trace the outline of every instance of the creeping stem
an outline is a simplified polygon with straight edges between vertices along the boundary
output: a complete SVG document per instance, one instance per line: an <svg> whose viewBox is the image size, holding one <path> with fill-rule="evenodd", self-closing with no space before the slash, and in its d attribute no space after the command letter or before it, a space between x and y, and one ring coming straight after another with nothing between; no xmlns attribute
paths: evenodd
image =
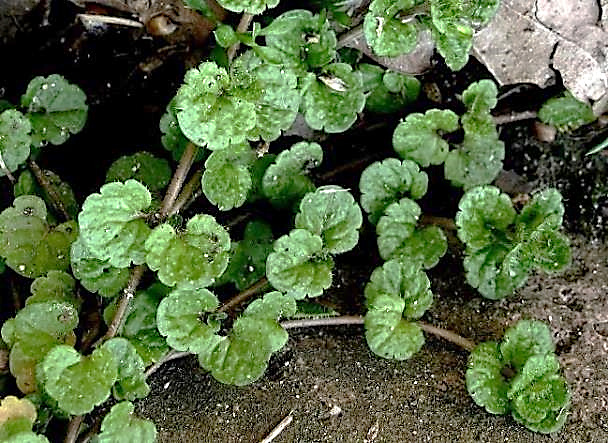
<svg viewBox="0 0 608 443"><path fill-rule="evenodd" d="M194 143L189 142L186 147L170 183L166 193L159 213L161 220L165 219L170 212L174 204L185 181L187 175L193 163L199 148Z"/></svg>
<svg viewBox="0 0 608 443"><path fill-rule="evenodd" d="M241 18L236 30L237 33L242 33L246 32L250 25L253 18L253 15L246 13L244 13ZM240 42L237 42L228 49L227 54L228 60L231 62L240 47Z"/></svg>
<svg viewBox="0 0 608 443"><path fill-rule="evenodd" d="M50 199L50 203L55 211L60 214L66 221L72 219L66 208L61 198L57 192L56 189L51 183L44 172L34 160L29 160L28 163L29 168L35 177L38 183L48 195Z"/></svg>

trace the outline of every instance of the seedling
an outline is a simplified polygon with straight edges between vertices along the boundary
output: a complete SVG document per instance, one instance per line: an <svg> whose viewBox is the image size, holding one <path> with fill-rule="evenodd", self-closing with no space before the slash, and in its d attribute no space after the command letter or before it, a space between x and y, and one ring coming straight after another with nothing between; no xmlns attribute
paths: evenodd
<svg viewBox="0 0 608 443"><path fill-rule="evenodd" d="M533 270L560 271L571 261L568 240L560 231L563 207L558 190L538 191L518 214L507 195L490 185L501 169L505 151L490 112L496 104L497 87L489 79L473 83L462 92L463 115L445 108L407 114L394 130L393 145L398 156L371 163L360 177L360 205L350 189L319 183L312 172L323 163L323 145L304 140L287 147L281 140L268 149L293 123L299 112L311 128L329 133L348 131L362 111L397 112L416 99L420 86L416 79L355 60L349 65L339 56L335 24L323 13L292 9L275 18L264 28L255 22L251 32L221 24L216 33L216 44L226 47L227 66L209 59L189 71L160 122L163 146L179 164L172 175L168 160L143 152L117 159L108 170L105 183L79 206L69 186L53 173L41 170L34 159L83 129L88 109L83 91L58 75L33 78L19 106L5 105L0 115L0 174L14 181L14 201L0 213L0 253L6 266L23 278L32 279L30 297L2 326L2 344L9 356L10 371L24 397L5 396L0 406L0 440L45 442L43 417L69 421L66 442L98 432L99 441L155 441L155 424L134 416L132 402L149 394L146 378L171 358L192 353L218 382L242 386L262 378L271 356L286 344L289 328L325 324L363 324L370 349L383 358L406 360L423 348L425 332L444 337L471 352L466 382L474 401L492 413L511 413L517 421L538 432L554 432L564 424L569 403L568 388L560 372L548 327L536 321L523 321L508 329L502 342L476 345L463 338L419 321L434 301L426 271L437 265L448 249L446 229L455 230L465 249L464 268L469 284L487 298L498 299L515 292ZM429 27L449 67L461 68L467 60L473 27L489 21L498 3L478 2L464 8L459 2L373 1L362 24L369 44L380 55L393 56L413 49L419 27ZM313 302L331 288L336 266L334 258L357 247L363 223L375 225L379 255L385 262L372 272L363 294L367 308L365 316L344 317ZM429 182L426 167L443 164L446 179L464 191L455 221L424 216L417 202L425 196ZM268 220L249 219L241 239L232 238L223 214L253 204L264 204L291 229L276 237ZM226 9L245 13L243 23L279 3L275 1L221 1ZM204 213L191 213L191 196L197 187L214 209ZM103 322L90 337L80 321L103 307ZM445 135L462 128L462 142L453 144ZM218 296L233 288L240 292L227 300ZM144 275L155 282L144 289L139 287ZM329 10L354 11L342 2Z"/></svg>

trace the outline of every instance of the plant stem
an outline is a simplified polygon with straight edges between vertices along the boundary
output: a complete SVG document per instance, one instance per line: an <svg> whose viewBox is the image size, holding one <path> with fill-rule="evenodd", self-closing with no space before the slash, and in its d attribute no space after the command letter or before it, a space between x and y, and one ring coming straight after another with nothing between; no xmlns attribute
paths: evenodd
<svg viewBox="0 0 608 443"><path fill-rule="evenodd" d="M420 326L423 331L444 339L470 352L475 348L476 344L452 331L444 329L425 323L421 321L417 321L418 325Z"/></svg>
<svg viewBox="0 0 608 443"><path fill-rule="evenodd" d="M493 118L495 124L499 125L511 123L524 120L534 119L538 116L536 111L524 111L522 112L517 112L495 116Z"/></svg>
<svg viewBox="0 0 608 443"><path fill-rule="evenodd" d="M422 215L420 218L420 223L423 225L435 225L450 231L456 231L457 227L453 219L443 217L427 215Z"/></svg>
<svg viewBox="0 0 608 443"><path fill-rule="evenodd" d="M123 295L119 301L115 314L108 328L106 334L95 344L97 345L114 337L119 330L121 326L130 303L132 299L144 273L147 269L147 265L138 265L131 270L130 277L127 285L123 291Z"/></svg>
<svg viewBox="0 0 608 443"><path fill-rule="evenodd" d="M48 195L50 200L50 204L57 213L61 214L66 221L72 219L66 208L60 196L56 191L56 190L46 176L44 172L34 160L28 160L28 166L35 177L38 183Z"/></svg>
<svg viewBox="0 0 608 443"><path fill-rule="evenodd" d="M201 184L202 170L197 170L183 187L170 210L167 215L170 216L175 214L181 211L184 206L189 200L193 193Z"/></svg>
<svg viewBox="0 0 608 443"><path fill-rule="evenodd" d="M172 360L179 359L193 354L189 352L180 352L175 350L171 350L166 354L158 361L149 367L145 372L145 378L147 378L155 372L164 364Z"/></svg>
<svg viewBox="0 0 608 443"><path fill-rule="evenodd" d="M243 33L247 31L251 22L253 18L253 14L244 13L241 18L237 26L236 33ZM231 62L240 47L240 42L237 42L228 49L227 54L228 60Z"/></svg>
<svg viewBox="0 0 608 443"><path fill-rule="evenodd" d="M285 329L305 328L312 327L329 326L352 325L363 325L364 321L363 316L353 315L345 315L336 317L292 320L281 322L280 325Z"/></svg>
<svg viewBox="0 0 608 443"><path fill-rule="evenodd" d="M268 285L268 281L266 277L262 277L262 278L246 289L230 299L220 307L218 309L216 312L224 312L229 310L237 306L258 293L262 290Z"/></svg>
<svg viewBox="0 0 608 443"><path fill-rule="evenodd" d="M64 443L74 443L78 437L80 428L84 419L84 415L80 415L72 418L68 425L67 432Z"/></svg>
<svg viewBox="0 0 608 443"><path fill-rule="evenodd" d="M169 213L176 200L188 173L192 165L199 148L191 142L189 142L186 147L170 183L164 198L159 214L161 220L165 219Z"/></svg>

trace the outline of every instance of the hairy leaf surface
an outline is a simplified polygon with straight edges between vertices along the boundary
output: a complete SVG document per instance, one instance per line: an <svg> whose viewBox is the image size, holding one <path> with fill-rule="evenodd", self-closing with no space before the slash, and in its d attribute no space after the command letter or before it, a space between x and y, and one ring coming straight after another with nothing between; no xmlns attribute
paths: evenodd
<svg viewBox="0 0 608 443"><path fill-rule="evenodd" d="M569 92L565 92L562 96L552 98L543 104L538 113L538 118L544 123L554 126L560 131L571 131L591 122L595 121L597 117L593 113L591 106L578 100Z"/></svg>
<svg viewBox="0 0 608 443"><path fill-rule="evenodd" d="M324 186L319 188L313 193L306 194L300 204L300 211L295 218L295 228L305 229L323 239L323 248L326 253L337 254L352 250L356 245L359 238L359 232L362 222L361 210L351 194L345 189L338 186Z"/></svg>
<svg viewBox="0 0 608 443"><path fill-rule="evenodd" d="M187 224L185 232L179 234L167 223L157 226L145 242L147 264L153 270L158 272L159 280L167 286L173 286L183 284L199 287L204 287L213 283L225 270L229 262L230 238L228 233L212 216L199 214L190 219Z"/></svg>
<svg viewBox="0 0 608 443"><path fill-rule="evenodd" d="M365 169L361 175L359 187L361 192L361 205L368 214L369 221L376 224L388 206L406 196L416 199L421 198L426 193L428 184L428 176L424 171L420 171L418 165L409 160L400 161L393 158L382 160L373 163Z"/></svg>
<svg viewBox="0 0 608 443"><path fill-rule="evenodd" d="M469 356L468 361L468 368L466 372L466 385L469 393L477 405L482 406L490 413L495 414L506 414L509 410L509 400L507 396L509 385L502 373L505 364L498 344L494 342L484 342L475 347Z"/></svg>
<svg viewBox="0 0 608 443"><path fill-rule="evenodd" d="M118 371L117 374L117 379L112 389L114 397L119 400L134 400L138 398L145 398L150 391L144 375L145 367L144 362L133 345L126 338L120 337L115 337L105 342L102 347L110 352L115 359Z"/></svg>
<svg viewBox="0 0 608 443"><path fill-rule="evenodd" d="M35 278L43 275L52 270L66 271L69 265L69 252L70 244L77 238L78 232L76 221L69 221L52 228L46 221L47 211L43 200L35 196L20 196L15 199L12 207L6 208L0 215L0 253L8 266L20 275L30 278Z"/></svg>
<svg viewBox="0 0 608 443"><path fill-rule="evenodd" d="M267 9L273 8L278 5L280 0L219 0L218 2L222 7L231 11L239 13L244 12L254 15L261 14Z"/></svg>
<svg viewBox="0 0 608 443"><path fill-rule="evenodd" d="M275 291L267 294L261 299L253 301L236 321L229 335L225 336L214 335L215 339L209 343L207 347L198 351L199 361L202 367L210 371L212 376L220 382L240 386L252 383L263 375L271 355L281 349L287 343L288 335L278 322L279 318L293 315L296 311L296 304L294 299Z"/></svg>
<svg viewBox="0 0 608 443"><path fill-rule="evenodd" d="M402 12L407 15L407 11L421 2L417 0L373 0L369 6L369 10L365 17L363 27L366 40L369 45L377 55L382 56L395 57L412 51L416 45L418 37L418 26L415 20L402 21L398 15Z"/></svg>
<svg viewBox="0 0 608 443"><path fill-rule="evenodd" d="M434 164L440 164L445 160L450 146L441 136L441 131L452 132L458 129L458 116L450 110L431 109L424 114L416 113L409 114L397 127L393 135L393 147L401 158L413 160L424 167Z"/></svg>
<svg viewBox="0 0 608 443"><path fill-rule="evenodd" d="M51 270L45 276L39 277L33 281L30 287L31 295L26 300L26 305L37 303L52 302L67 303L78 309L82 301L76 298L75 292L76 288L76 282L70 275L63 271Z"/></svg>
<svg viewBox="0 0 608 443"><path fill-rule="evenodd" d="M152 421L136 417L134 413L134 407L132 403L128 401L123 401L113 406L110 411L104 418L101 425L101 430L100 434L96 436L96 441L100 443L130 443L136 441L139 443L154 443L156 440L156 427Z"/></svg>
<svg viewBox="0 0 608 443"><path fill-rule="evenodd" d="M117 365L111 351L105 348L97 348L88 357L83 357L72 347L64 345L57 345L45 357L39 368L41 379L47 393L57 401L59 407L70 414L81 415L92 411L94 407L106 401L110 395L112 387L117 379L118 372Z"/></svg>
<svg viewBox="0 0 608 443"><path fill-rule="evenodd" d="M142 245L150 233L150 229L143 218L144 212L151 204L151 195L147 188L136 180L130 179L123 183L117 182L109 183L101 187L100 192L89 195L85 201L78 217L81 238L89 252L97 259L108 262L112 266L119 268L126 268L132 264L142 264L145 260L145 251Z"/></svg>
<svg viewBox="0 0 608 443"><path fill-rule="evenodd" d="M323 152L321 147L318 143L300 142L295 144L289 149L281 152L267 169L262 180L262 191L274 206L281 208L290 208L297 204L305 194L314 190L314 184L306 175L309 170L320 165L323 158Z"/></svg>
<svg viewBox="0 0 608 443"><path fill-rule="evenodd" d="M320 296L331 284L332 278L333 260L323 252L323 239L317 235L303 229L294 229L290 233L279 238L274 244L274 250L268 257L266 268L268 279L273 287L297 299Z"/></svg>
<svg viewBox="0 0 608 443"><path fill-rule="evenodd" d="M63 144L71 135L80 132L83 128L87 118L88 108L84 92L77 86L70 83L63 77L57 74L53 74L47 77L36 77L30 81L25 94L21 98L21 105L27 109L32 126L32 142L37 146L42 146L49 142L55 145Z"/></svg>
<svg viewBox="0 0 608 443"><path fill-rule="evenodd" d="M162 190L168 185L172 175L172 171L167 161L156 157L148 152L143 151L127 156L123 156L112 163L106 175L106 182L111 182L118 181L122 182L131 179L137 180L153 192Z"/></svg>
<svg viewBox="0 0 608 443"><path fill-rule="evenodd" d="M3 163L0 169L0 177L6 175L7 171L12 172L16 171L18 167L26 161L30 154L30 147L32 139L30 135L31 129L31 124L27 118L19 111L12 109L8 109L0 114L0 157Z"/></svg>

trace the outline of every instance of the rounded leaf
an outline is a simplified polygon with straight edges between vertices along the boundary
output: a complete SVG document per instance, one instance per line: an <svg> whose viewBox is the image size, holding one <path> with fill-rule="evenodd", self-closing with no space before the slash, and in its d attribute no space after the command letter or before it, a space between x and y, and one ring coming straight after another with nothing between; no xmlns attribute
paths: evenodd
<svg viewBox="0 0 608 443"><path fill-rule="evenodd" d="M512 365L518 371L520 371L528 359L535 354L540 354L553 353L555 349L550 328L544 323L537 320L519 320L516 324L508 328L504 334L500 349L505 361Z"/></svg>
<svg viewBox="0 0 608 443"><path fill-rule="evenodd" d="M309 10L295 9L286 12L274 19L272 25L274 31L265 36L267 46L279 52L282 64L298 68L305 71L323 66L331 62L335 58L337 39L328 20L318 15L313 15Z"/></svg>
<svg viewBox="0 0 608 443"><path fill-rule="evenodd" d="M227 148L230 144L242 143L246 140L248 132L255 127L256 121L255 105L236 96L228 93L231 86L231 80L225 69L217 66L214 62L204 62L197 68L190 69L186 74L184 81L175 98L179 126L186 137L199 146L206 146L212 150Z"/></svg>
<svg viewBox="0 0 608 443"><path fill-rule="evenodd" d="M202 179L202 190L209 201L223 211L229 210L243 205L252 186L252 179L250 171L256 157L254 152L247 143L233 145L225 149L213 152L207 159L205 163L205 170Z"/></svg>
<svg viewBox="0 0 608 443"><path fill-rule="evenodd" d="M309 79L303 98L302 105L306 122L310 127L316 130L322 130L328 133L337 133L346 131L357 120L357 114L363 110L365 103L365 96L360 77L352 71L351 66L344 63L335 63L325 67L322 73L315 79Z"/></svg>
<svg viewBox="0 0 608 443"><path fill-rule="evenodd" d="M425 274L416 263L405 263L398 260L390 260L374 270L364 291L369 310L382 310L383 303L389 303L392 309L398 305L387 300L392 299L400 300L404 303L399 314L408 320L418 320L431 305L433 300L433 295L430 289L430 282Z"/></svg>
<svg viewBox="0 0 608 443"><path fill-rule="evenodd" d="M287 343L288 335L278 322L279 318L292 316L296 311L296 303L293 298L275 291L267 294L262 298L253 301L236 321L228 336L214 336L214 340L208 342L206 347L198 351L199 361L202 367L210 371L212 376L220 382L240 386L252 383L262 376L273 353L278 351Z"/></svg>
<svg viewBox="0 0 608 443"><path fill-rule="evenodd" d="M475 347L469 356L468 361L466 375L466 384L467 390L477 405L484 407L488 413L505 415L509 410L509 401L507 394L509 386L502 372L505 366L498 343L492 342L483 342Z"/></svg>
<svg viewBox="0 0 608 443"><path fill-rule="evenodd" d="M219 305L217 297L207 289L197 288L177 288L161 301L157 313L157 322L160 333L165 336L169 345L179 351L187 351L196 353L219 329L219 323L211 321L206 321L201 317L206 313L210 313L216 310Z"/></svg>
<svg viewBox="0 0 608 443"><path fill-rule="evenodd" d="M406 196L415 199L419 199L426 193L428 184L428 176L424 171L420 171L418 165L409 160L400 161L392 158L375 162L366 168L361 175L359 186L361 193L361 205L368 214L370 222L376 224L389 205Z"/></svg>
<svg viewBox="0 0 608 443"><path fill-rule="evenodd" d="M458 129L458 116L450 110L431 109L424 114L418 113L409 114L395 129L392 140L394 149L401 158L413 160L423 167L427 167L432 164L441 164L445 159L449 149L449 145L441 136L441 131L452 132Z"/></svg>
<svg viewBox="0 0 608 443"><path fill-rule="evenodd" d="M70 253L72 273L80 282L84 288L91 292L96 293L104 297L112 297L116 295L127 285L129 277L129 268L117 268L110 265L109 260L100 260L93 256L82 240L80 236L72 243Z"/></svg>
<svg viewBox="0 0 608 443"><path fill-rule="evenodd" d="M416 45L418 38L418 26L415 20L404 22L400 19L399 14L403 13L407 15L409 9L414 7L419 3L415 0L373 0L369 6L369 10L365 17L363 27L365 38L368 44L376 55L380 56L395 57L412 51Z"/></svg>
<svg viewBox="0 0 608 443"><path fill-rule="evenodd" d="M104 418L101 425L101 433L95 437L99 443L128 443L136 441L139 443L155 443L157 431L154 423L148 420L139 418L134 415L134 407L132 403L128 401L123 401L113 406L110 411Z"/></svg>
<svg viewBox="0 0 608 443"><path fill-rule="evenodd" d="M179 161L183 154L187 146L190 142L182 132L177 119L177 111L175 108L175 100L172 100L167 106L166 111L161 118L159 124L159 128L162 134L161 139L161 143L166 150L170 151L174 160ZM198 161L202 159L204 155L204 150L199 149L195 157L195 161Z"/></svg>
<svg viewBox="0 0 608 443"><path fill-rule="evenodd" d="M594 114L592 108L586 103L580 101L567 91L561 96L552 98L543 104L538 113L538 118L544 123L554 126L561 131L571 131L596 120L597 118Z"/></svg>
<svg viewBox="0 0 608 443"><path fill-rule="evenodd" d="M3 162L3 166L0 170L0 177L6 175L7 171L12 172L16 171L18 167L26 161L30 154L30 147L32 140L30 135L31 127L30 121L19 111L13 109L9 109L0 113L0 154Z"/></svg>
<svg viewBox="0 0 608 443"><path fill-rule="evenodd" d="M289 208L296 204L306 193L314 190L314 185L307 175L309 170L320 165L323 158L323 152L321 147L318 143L299 142L279 154L271 165L266 169L262 181L262 192L270 201L272 205L281 208Z"/></svg>
<svg viewBox="0 0 608 443"><path fill-rule="evenodd" d="M420 229L415 229L421 212L419 206L412 200L405 198L392 204L385 210L385 214L380 219L376 228L378 247L381 257L385 260L397 258L403 261L419 263L423 268L428 269L434 267L447 250L447 238L441 229L436 226L430 226Z"/></svg>
<svg viewBox="0 0 608 443"><path fill-rule="evenodd" d="M290 233L279 238L274 244L274 250L268 257L266 268L268 279L273 287L297 299L302 299L306 297L315 297L321 295L325 289L330 287L332 279L333 260L323 254L323 239L319 236L302 229L294 229Z"/></svg>
<svg viewBox="0 0 608 443"><path fill-rule="evenodd" d="M132 264L142 264L145 260L145 253L143 244L151 231L143 218L144 212L151 204L151 195L147 188L136 180L129 179L124 183L115 182L107 184L101 187L100 192L89 195L85 201L78 217L81 238L89 252L97 259L108 262L112 266L119 268L126 268Z"/></svg>
<svg viewBox="0 0 608 443"><path fill-rule="evenodd" d="M158 158L147 152L143 151L127 156L123 156L112 163L106 175L106 182L120 181L121 182L130 179L136 180L144 185L151 191L160 191L168 185L172 174L171 168L166 160Z"/></svg>
<svg viewBox="0 0 608 443"><path fill-rule="evenodd" d="M228 233L222 226L218 224L212 216L199 214L189 220L184 233L178 235L170 225L165 223L156 227L145 242L146 256L146 262L151 269L158 272L159 280L167 286L174 286L178 284L183 284L196 287L204 287L213 283L225 270L229 262L230 238Z"/></svg>
<svg viewBox="0 0 608 443"><path fill-rule="evenodd" d="M70 245L76 238L78 234L77 224L73 221L63 223L55 227L51 227L46 220L47 211L43 200L34 196L20 196L15 199L13 206L5 209L0 215L0 253L8 266L20 275L30 278L35 278L43 275L52 270L66 271L69 265L69 251Z"/></svg>
<svg viewBox="0 0 608 443"><path fill-rule="evenodd" d="M299 229L305 229L323 239L323 248L325 252L332 254L339 254L353 249L357 245L362 219L361 210L351 194L345 189L338 186L324 186L311 193L305 195L300 204L300 211L295 218L295 227Z"/></svg>
<svg viewBox="0 0 608 443"><path fill-rule="evenodd" d="M514 222L516 214L508 195L493 186L479 186L466 192L459 202L459 209L455 221L458 227L458 236L471 250L477 250L496 243L500 244L502 237L510 225Z"/></svg>
<svg viewBox="0 0 608 443"><path fill-rule="evenodd" d="M63 271L51 270L44 277L39 277L32 282L30 289L32 295L26 299L26 305L36 303L53 302L66 303L70 304L76 308L80 307L81 301L75 296L76 283L72 276Z"/></svg>
<svg viewBox="0 0 608 443"><path fill-rule="evenodd" d="M112 387L117 379L117 365L111 351L104 348L95 349L91 355L83 357L71 347L63 345L58 345L48 352L39 369L42 375L42 381L46 391L57 403L62 410L75 415L81 415L92 411L94 407L103 403L109 398Z"/></svg>
<svg viewBox="0 0 608 443"><path fill-rule="evenodd" d="M71 135L80 132L83 128L87 118L88 108L84 92L77 86L70 83L63 77L57 74L53 74L47 77L36 77L30 81L25 94L21 98L21 105L27 109L32 126L32 142L37 146L42 146L49 142L55 145L63 144Z"/></svg>
<svg viewBox="0 0 608 443"><path fill-rule="evenodd" d="M118 370L116 383L113 388L113 394L116 399L121 400L125 399L129 400L133 400L146 397L150 391L150 389L146 382L144 362L137 352L134 346L126 338L120 337L115 337L105 342L101 347L107 349L114 357Z"/></svg>

